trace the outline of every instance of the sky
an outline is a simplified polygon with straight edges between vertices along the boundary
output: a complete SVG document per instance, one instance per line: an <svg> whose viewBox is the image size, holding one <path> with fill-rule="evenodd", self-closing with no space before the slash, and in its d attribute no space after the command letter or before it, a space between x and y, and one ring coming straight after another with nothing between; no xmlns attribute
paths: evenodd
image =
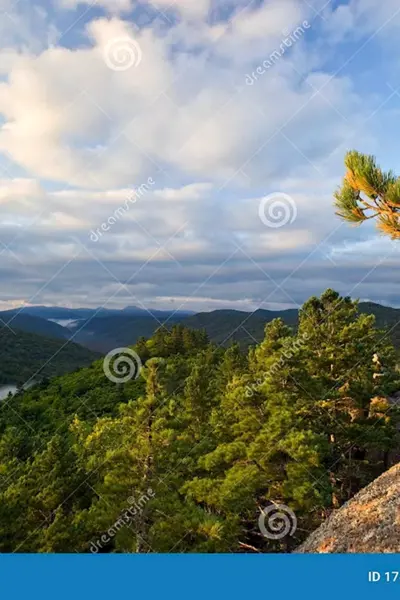
<svg viewBox="0 0 400 600"><path fill-rule="evenodd" d="M246 310L298 307L311 295L320 294L328 287L356 298L400 307L399 253L397 244L378 234L372 221L356 229L343 222L334 214L333 195L344 174L344 155L350 148L375 155L382 167L400 173L398 142L400 135L400 6L398 0L176 0L37 0L0 0L0 310L25 305L47 305L119 308L129 305L161 309L202 311L223 308Z"/></svg>

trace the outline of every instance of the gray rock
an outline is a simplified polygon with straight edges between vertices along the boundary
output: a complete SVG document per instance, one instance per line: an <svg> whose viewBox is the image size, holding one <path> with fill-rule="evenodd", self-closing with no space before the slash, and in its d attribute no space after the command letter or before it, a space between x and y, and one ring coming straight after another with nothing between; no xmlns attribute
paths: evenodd
<svg viewBox="0 0 400 600"><path fill-rule="evenodd" d="M396 553L400 552L400 464L397 464L382 475L361 491L342 507L334 512L295 552L300 553Z"/></svg>

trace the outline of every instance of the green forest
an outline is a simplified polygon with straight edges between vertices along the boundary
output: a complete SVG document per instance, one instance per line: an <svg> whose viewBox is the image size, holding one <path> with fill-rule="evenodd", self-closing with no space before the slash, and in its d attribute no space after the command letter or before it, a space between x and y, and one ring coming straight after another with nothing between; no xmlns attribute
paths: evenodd
<svg viewBox="0 0 400 600"><path fill-rule="evenodd" d="M82 367L88 366L101 355L71 342L57 340L17 329L13 330L5 326L0 329L0 384L23 384L32 380L61 375Z"/></svg>
<svg viewBox="0 0 400 600"><path fill-rule="evenodd" d="M287 552L297 547L329 514L390 466L391 456L399 449L399 410L387 399L400 388L396 351L388 333L375 327L375 316L361 313L356 302L329 289L322 296L309 299L301 309L296 330L277 318L266 325L263 341L245 351L236 344L224 349L209 341L206 333L175 325L170 330L160 329L148 340L141 338L133 348L143 364L139 377L121 385L107 379L100 360L73 373L44 381L2 405L0 413L0 552L182 552L186 553L247 552ZM263 536L258 521L263 510L278 503L287 505L298 518L295 533L276 540Z"/></svg>
<svg viewBox="0 0 400 600"><path fill-rule="evenodd" d="M72 342L54 339L4 326L0 328L0 384L23 384L32 380L50 377L63 374L89 365L101 355Z"/></svg>

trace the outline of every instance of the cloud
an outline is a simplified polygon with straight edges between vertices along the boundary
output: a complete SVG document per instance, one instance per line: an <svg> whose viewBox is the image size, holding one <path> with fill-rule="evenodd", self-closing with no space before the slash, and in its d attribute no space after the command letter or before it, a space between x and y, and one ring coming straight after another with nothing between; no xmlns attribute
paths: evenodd
<svg viewBox="0 0 400 600"><path fill-rule="evenodd" d="M148 1L144 0L140 1L136 0L53 0L57 5L65 9L74 10L81 5L85 5L91 7L100 7L109 13L113 14L126 13L131 11L136 7L147 7L152 10L157 9L160 11L176 12L188 19L204 19L210 10L211 0L154 0Z"/></svg>
<svg viewBox="0 0 400 600"><path fill-rule="evenodd" d="M273 0L263 5L257 10L250 6L233 18L231 24L233 36L254 40L258 38L263 38L264 40L270 36L280 35L281 38L285 37L284 30L289 30L294 25L299 23L305 13L302 5L295 0Z"/></svg>
<svg viewBox="0 0 400 600"><path fill-rule="evenodd" d="M68 9L72 10L75 9L80 5L87 5L91 7L97 6L103 8L107 11L111 13L116 13L127 12L132 9L134 4L133 0L53 0L62 8Z"/></svg>
<svg viewBox="0 0 400 600"><path fill-rule="evenodd" d="M386 281L391 269L398 268L398 255L393 248L382 248L370 232L356 231L361 237L355 244L354 233L330 218L330 181L316 188L311 199L305 191L312 188L313 179L282 182L286 190L297 187L297 193L291 192L297 207L297 218L293 223L274 229L265 226L257 215L261 198L243 196L232 199L219 193L215 185L200 183L174 188L151 188L115 220L107 232L100 228L129 197L131 189L46 191L32 180L9 180L0 208L0 237L2 241L0 277L4 291L2 299L7 300L11 288L17 290L16 296L32 303L56 303L67 297L72 304L119 306L139 301L150 307L164 308L169 305L201 310L226 306L249 309L258 307L297 306L309 295L321 292L330 285L342 292L377 299L377 290L381 293L381 282ZM400 291L397 283L391 282L386 289L391 298ZM93 241L91 233L100 229L97 241ZM349 253L339 251L344 247L357 249ZM368 250L371 243L378 250L374 253ZM36 198L27 204L26 197Z"/></svg>
<svg viewBox="0 0 400 600"><path fill-rule="evenodd" d="M2 50L0 64L0 74L9 70L18 54L22 52L39 52L56 42L59 35L58 27L51 20L46 6L41 5L38 3L22 3L11 0L0 0L0 50Z"/></svg>
<svg viewBox="0 0 400 600"><path fill-rule="evenodd" d="M161 10L171 10L176 11L186 18L191 19L205 19L211 7L211 0L185 0L181 2L177 0L176 1L170 0L152 0L151 4Z"/></svg>
<svg viewBox="0 0 400 600"><path fill-rule="evenodd" d="M387 42L388 32L392 32L398 30L400 25L400 8L397 0L388 0L382 4L379 0L351 0L347 3L336 6L332 3L325 4L325 18L324 27L325 31L329 33L333 42L337 43L344 40L360 40L367 35L371 39L378 37L385 36Z"/></svg>
<svg viewBox="0 0 400 600"><path fill-rule="evenodd" d="M1 84L0 111L6 119L0 131L0 149L7 152L13 160L34 176L86 188L128 185L144 179L150 174L165 172L171 177L202 177L223 183L238 176L241 168L255 183L266 177L277 178L288 165L293 169L304 161L303 153L311 160L334 148L346 133L344 118L357 111L361 119L362 103L348 80L310 73L300 86L287 71L287 61L276 65L274 77L262 77L251 89L245 85L246 70L237 70L247 59L247 69L253 68L254 48L248 49L247 41L258 19L268 23L263 42L265 48L273 48L281 34L285 13L276 2L258 10L239 15L218 50L210 43L209 36L201 37L205 45L200 51L171 54L171 37L177 44L175 27L160 36L158 29L145 28L138 32L125 21L117 18L92 20L86 30L92 45L76 49L50 48L37 56L23 55L14 63L7 80ZM109 68L106 55L114 41L122 43L129 59L131 51L130 40L140 49L140 63L123 72ZM208 62L209 51L224 53L228 44L236 45L236 52L228 60ZM295 147L287 148L288 141L275 135L283 127L288 140L296 139ZM324 85L333 107L314 91ZM297 13L290 12L291 25L304 15L297 2ZM187 44L186 29L181 37L181 44ZM285 0L286 9L296 2ZM214 28L203 26L208 33ZM322 131L324 136L323 149L321 145Z"/></svg>
<svg viewBox="0 0 400 600"><path fill-rule="evenodd" d="M47 10L12 12L15 22L0 53L0 204L1 302L21 299L52 303L68 297L71 303L97 305L107 301L115 305L134 303L134 297L159 308L168 300L175 306L189 295L188 307L258 306L294 305L329 286L369 298L394 298L399 289L389 272L398 261L377 238L372 224L354 231L333 217L332 193L342 177L344 151L354 146L384 153L383 162L396 169L391 152L397 137L395 104L386 105L391 90L369 77L373 64L358 61L369 44L384 44L384 31L394 31L396 6L388 2L384 9L388 26L374 36L372 26L378 2L353 0L340 6L300 0L273 0L246 5L242 0L223 4L201 1L140 3L123 0L103 0L91 9L88 1L77 16L61 10L53 22ZM263 196L276 193L287 193L295 202L297 214L294 222L278 229L265 227L257 213ZM311 26L264 71L257 70L306 19ZM156 184L117 219L114 212L125 205L133 187L142 185L150 175ZM150 8L155 18L140 26L140 13ZM65 10L80 8L76 0L62 0ZM29 34L19 38L18 23L24 23ZM91 232L100 229L97 243L91 240ZM51 33L69 31L70 35L52 37ZM247 85L247 74L255 74L252 85ZM397 78L398 68L385 64ZM111 219L111 226L106 232L100 228ZM321 9L325 22L314 13ZM168 16L161 21L159 10Z"/></svg>

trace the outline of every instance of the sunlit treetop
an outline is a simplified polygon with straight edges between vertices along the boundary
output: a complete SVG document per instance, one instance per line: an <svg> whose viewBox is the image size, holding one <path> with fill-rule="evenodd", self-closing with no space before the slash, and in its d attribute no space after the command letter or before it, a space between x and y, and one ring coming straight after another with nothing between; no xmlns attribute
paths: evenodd
<svg viewBox="0 0 400 600"><path fill-rule="evenodd" d="M400 239L400 180L392 171L384 172L377 164L374 156L362 154L356 151L349 151L345 158L346 173L341 186L334 195L337 210L336 214L345 220L353 224L358 225L369 219L377 219L377 226L380 231L394 239Z"/></svg>

